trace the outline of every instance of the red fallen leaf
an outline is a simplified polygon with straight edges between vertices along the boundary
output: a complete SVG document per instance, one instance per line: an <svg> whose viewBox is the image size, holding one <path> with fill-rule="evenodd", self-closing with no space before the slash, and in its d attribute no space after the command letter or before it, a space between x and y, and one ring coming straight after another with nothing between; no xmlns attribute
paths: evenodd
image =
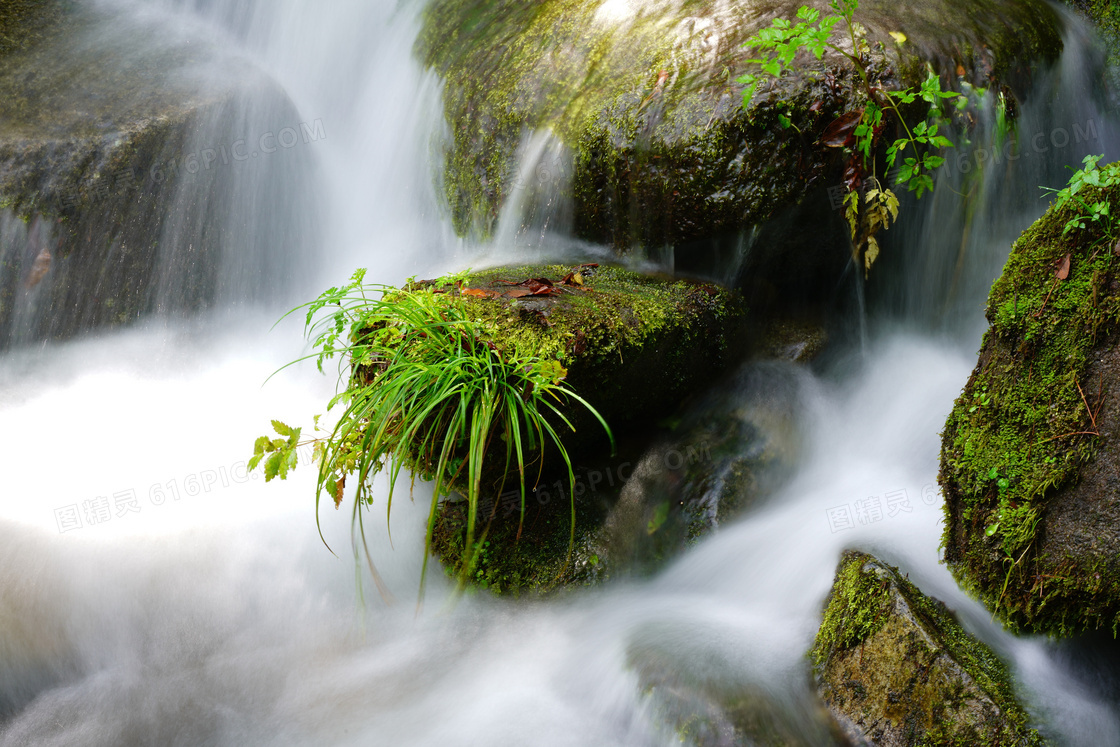
<svg viewBox="0 0 1120 747"><path fill-rule="evenodd" d="M494 291L476 288L466 288L461 291L461 295L485 298L492 298L500 295L498 292Z"/></svg>
<svg viewBox="0 0 1120 747"><path fill-rule="evenodd" d="M809 111L814 113L819 112L822 106L822 101L816 101L809 106Z"/></svg>
<svg viewBox="0 0 1120 747"><path fill-rule="evenodd" d="M1055 271L1055 275L1058 280L1064 280L1068 278L1071 260L1071 254L1067 253L1062 259L1059 265Z"/></svg>
<svg viewBox="0 0 1120 747"><path fill-rule="evenodd" d="M845 147L853 142L852 134L862 118L863 108L845 113L829 124L819 138L819 142L827 147Z"/></svg>
<svg viewBox="0 0 1120 747"><path fill-rule="evenodd" d="M595 268L599 267L599 263L583 263L578 267L581 268Z"/></svg>
<svg viewBox="0 0 1120 747"><path fill-rule="evenodd" d="M506 297L515 299L516 298L520 298L526 296L533 295L532 291L524 288L513 288L502 294Z"/></svg>

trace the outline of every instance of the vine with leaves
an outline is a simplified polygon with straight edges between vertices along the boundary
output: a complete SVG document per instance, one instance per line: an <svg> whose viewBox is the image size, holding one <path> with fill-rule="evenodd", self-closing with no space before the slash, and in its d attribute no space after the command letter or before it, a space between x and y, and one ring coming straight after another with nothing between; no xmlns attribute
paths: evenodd
<svg viewBox="0 0 1120 747"><path fill-rule="evenodd" d="M942 126L941 108L946 99L958 99L958 107L967 102L957 92L941 90L940 79L930 68L919 89L888 90L871 77L870 52L866 28L855 20L859 0L831 0L832 14L823 14L817 9L803 6L797 11L795 23L780 17L748 39L743 46L759 55L746 61L760 66L761 74L744 74L736 80L743 84L743 109L748 109L760 80L779 77L793 65L796 54L806 49L819 61L829 49L843 56L853 67L866 100L862 108L845 113L830 126L833 142L852 151L845 172L845 216L849 229L854 260L868 272L880 253L876 235L898 218L898 196L876 176L876 145L885 128L884 114L890 113L902 132L886 149L885 158L888 170L899 164L896 184L903 184L919 198L934 188L931 173L945 161L938 151L955 145L939 131ZM930 106L925 120L910 128L900 108L912 104L920 98ZM789 115L778 113L782 127L794 126ZM907 40L902 33L890 33L900 45ZM843 25L844 36L834 36L838 25Z"/></svg>

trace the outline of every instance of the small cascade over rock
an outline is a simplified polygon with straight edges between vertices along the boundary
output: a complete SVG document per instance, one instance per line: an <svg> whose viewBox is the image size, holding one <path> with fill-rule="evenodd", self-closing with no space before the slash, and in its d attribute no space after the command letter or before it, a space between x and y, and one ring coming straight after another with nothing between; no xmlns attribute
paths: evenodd
<svg viewBox="0 0 1120 747"><path fill-rule="evenodd" d="M0 204L3 208L0 253L0 347L40 339L69 337L84 330L129 322L147 314L178 312L255 299L280 292L298 276L311 241L315 199L312 143L326 136L321 122L303 121L283 91L246 60L229 54L189 28L180 31L156 30L151 20L106 8L65 7L32 45L0 54Z"/></svg>

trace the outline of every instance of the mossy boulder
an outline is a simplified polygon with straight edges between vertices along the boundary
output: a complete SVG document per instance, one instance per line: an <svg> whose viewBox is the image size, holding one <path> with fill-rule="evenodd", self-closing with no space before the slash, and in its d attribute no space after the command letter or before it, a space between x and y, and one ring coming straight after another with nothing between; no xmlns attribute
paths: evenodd
<svg viewBox="0 0 1120 747"><path fill-rule="evenodd" d="M1065 233L1066 222L1077 214L1071 209L1051 209L1017 239L1002 274L993 285L986 311L989 324L977 363L947 421L942 437L940 482L945 499L945 559L956 577L1014 630L1063 636L1101 629L1114 635L1120 627L1120 446L1120 360L1116 346L1120 320L1120 254L1099 222ZM1106 195L1089 186L1078 195L1090 203L1103 198L1119 205L1120 188Z"/></svg>
<svg viewBox="0 0 1120 747"><path fill-rule="evenodd" d="M838 115L861 105L852 69L836 55L799 60L796 73L758 91L746 113L736 78L751 67L741 42L776 17L792 18L800 2L771 3L698 1L682 4L646 4L591 0L439 0L429 6L417 50L422 60L445 79L444 106L450 129L443 179L454 225L462 233L489 234L512 190L528 184L569 196L574 201L573 228L576 236L625 249L674 245L679 264L696 244L785 214L799 204L815 215L813 240L795 251L827 256L826 264L847 261L842 219L828 207L825 189L841 183L840 151L817 145L820 134ZM1058 16L1043 0L898 3L864 0L856 17L869 31L872 73L888 87L917 85L930 60L948 82L960 71L975 85L1000 84L1022 89L1034 64L1055 58L1061 48ZM551 133L568 155L547 163L516 163L519 150L533 131ZM788 114L796 128L779 126L778 114ZM904 32L908 41L899 46L887 32ZM818 256L796 260L817 267L825 260ZM807 4L828 11L828 0L811 0ZM794 251L782 245L787 272ZM825 254L831 236L842 248Z"/></svg>
<svg viewBox="0 0 1120 747"><path fill-rule="evenodd" d="M232 243L244 257L266 242L278 275L284 273L284 242L302 240L294 216L303 215L280 179L259 181L253 195L241 180L307 157L305 153L282 151L266 158L248 158L262 133L300 124L297 111L277 85L244 61L230 58L201 38L160 36L123 10L61 2L0 4L0 225L0 348L15 342L67 337L87 328L125 323L147 313L192 310L212 305L246 260L227 256ZM245 200L275 208L275 227L256 225ZM241 136L247 163L234 162L230 147ZM215 59L222 60L223 75L214 75Z"/></svg>
<svg viewBox="0 0 1120 747"><path fill-rule="evenodd" d="M822 698L855 743L883 745L1042 745L1041 736L1029 726L1027 714L1017 702L1007 669L991 650L964 631L952 613L940 601L924 595L894 568L860 552L846 552L842 558L811 655Z"/></svg>
<svg viewBox="0 0 1120 747"><path fill-rule="evenodd" d="M499 350L532 351L534 355L557 361L567 371L565 384L585 399L604 417L620 442L620 455L611 458L605 433L579 404L569 403L564 411L576 430L559 429L566 448L576 461L577 563L566 562L571 522L570 493L564 464L554 455L545 454L545 472L529 495L523 523L516 477L498 469L485 472L479 516L489 521L476 581L501 592L524 588L545 589L597 574L597 556L591 539L622 484L629 478L638 443L656 422L669 416L689 393L703 387L743 353L747 312L738 295L712 284L644 275L617 267L593 265L502 267L471 274L459 296ZM443 503L433 545L448 567L457 567L465 536L465 505L452 499Z"/></svg>

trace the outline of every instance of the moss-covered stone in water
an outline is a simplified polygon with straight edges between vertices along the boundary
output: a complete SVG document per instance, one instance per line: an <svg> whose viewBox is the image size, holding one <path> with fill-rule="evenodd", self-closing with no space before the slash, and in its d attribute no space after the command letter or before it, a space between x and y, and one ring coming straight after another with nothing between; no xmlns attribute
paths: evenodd
<svg viewBox="0 0 1120 747"><path fill-rule="evenodd" d="M671 413L682 398L708 382L737 357L747 312L736 294L710 284L646 276L615 266L549 266L502 267L471 274L467 292L459 296L496 348L558 361L567 371L566 384L595 407L618 435ZM480 517L488 527L474 581L495 591L548 590L560 585L596 578L600 572L592 539L607 510L604 493L587 493L578 500L575 562L568 564L568 540L571 525L567 479L562 461L546 457L544 475L537 491L528 494L525 522L521 523L520 500L494 494L501 485L516 486L516 472L506 476L503 470L486 469ZM577 404L568 403L565 410L576 431L560 430L568 453L592 460L607 455L607 441L599 425ZM458 567L465 543L465 510L457 502L443 502L434 538L434 550L447 567ZM553 282L557 295L508 298L512 284L541 277ZM579 274L567 284L560 282L565 276Z"/></svg>
<svg viewBox="0 0 1120 747"><path fill-rule="evenodd" d="M841 183L839 151L814 146L818 135L842 112L861 105L851 66L830 52L819 62L806 55L792 75L758 92L749 114L741 107L741 86L733 81L749 67L741 42L774 17L792 18L801 1L772 4L702 0L680 4L647 4L631 14L635 3L601 3L596 0L439 0L428 7L418 55L445 79L444 109L452 131L442 179L457 231L489 234L518 175L514 157L526 131L548 129L574 153L574 167L568 178L575 203L575 230L579 236L627 250L638 243L654 247L713 237L764 220L823 186ZM914 85L924 77L926 59L947 72L961 64L976 85L1022 83L1034 61L1054 59L1061 47L1057 15L1041 0L948 0L901 4L884 0L864 0L856 18L870 30L874 74L888 87ZM909 42L899 47L887 33L904 32ZM783 129L777 114L788 114L797 128ZM827 0L807 0L806 4L829 12Z"/></svg>
<svg viewBox="0 0 1120 747"><path fill-rule="evenodd" d="M1116 391L1120 376L1115 348L1120 319L1120 260L1097 224L1063 235L1064 225L1075 214L1070 209L1049 211L1018 238L1001 276L993 285L986 312L991 327L986 333L977 365L949 417L943 433L940 480L945 497L945 559L959 581L1016 630L1065 635L1102 628L1115 634L1120 626L1120 504L1114 488L1120 463L1120 414ZM1083 190L1080 196L1090 202L1103 197L1120 206L1120 189L1107 196ZM1069 256L1069 270L1064 280L1057 271Z"/></svg>
<svg viewBox="0 0 1120 747"><path fill-rule="evenodd" d="M1015 699L1012 683L1004 665L987 647L967 634L941 602L924 595L895 569L864 553L846 552L842 558L811 655L822 697L855 742L898 745L1042 745L1041 736L1029 727L1027 715Z"/></svg>

